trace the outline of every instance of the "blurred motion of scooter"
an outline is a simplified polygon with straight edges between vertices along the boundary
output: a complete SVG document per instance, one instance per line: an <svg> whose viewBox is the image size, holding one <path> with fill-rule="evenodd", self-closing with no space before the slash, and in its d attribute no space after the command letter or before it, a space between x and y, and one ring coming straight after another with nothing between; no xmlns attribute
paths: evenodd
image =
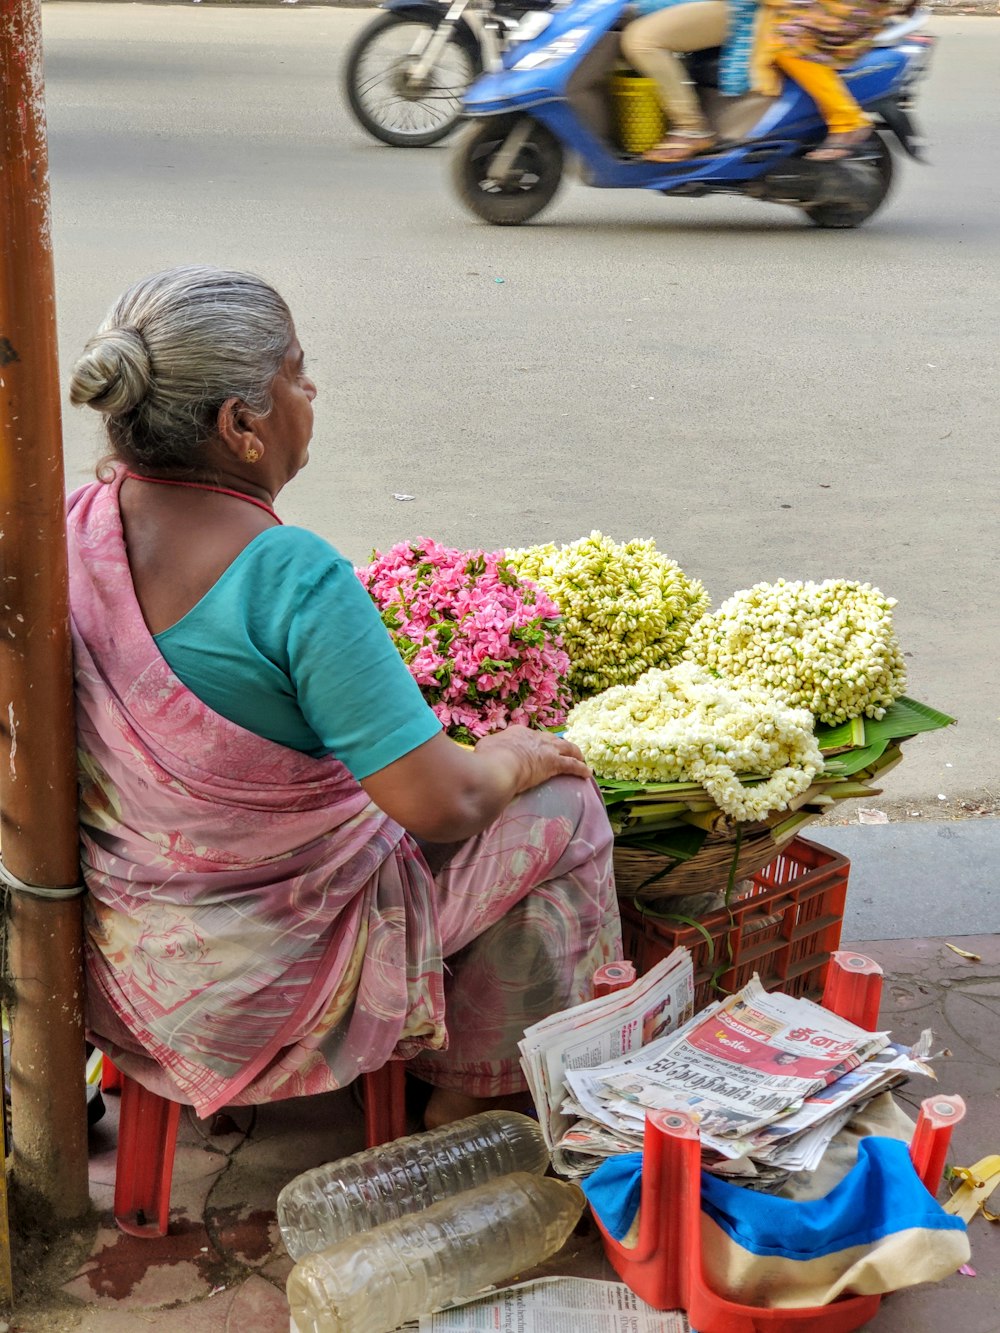
<svg viewBox="0 0 1000 1333"><path fill-rule="evenodd" d="M616 107L616 80L635 78L621 58L620 33L633 14L626 0L575 0L550 15L543 31L505 53L502 70L484 73L468 90L464 112L471 121L454 150L452 166L455 189L470 211L494 225L517 225L537 215L556 194L568 156L578 162L584 183L601 188L644 188L670 195L736 194L798 208L813 224L826 228L854 228L882 206L892 186L894 161L890 136L912 157L920 159L920 144L910 116L916 88L927 68L935 39L921 32L928 16L920 11L891 25L878 36L871 50L842 74L852 93L875 122L875 133L850 157L836 161L811 161L804 155L823 140L827 131L812 99L786 78L780 96L724 98L717 91L718 50L688 56L688 68L719 141L704 154L669 164L646 161L623 130L620 102Z"/></svg>
<svg viewBox="0 0 1000 1333"><path fill-rule="evenodd" d="M437 142L450 133L462 115L462 99L472 81L483 72L500 70L503 54L516 36L528 41L543 26L533 21L550 8L552 0L453 0L386 0L380 13L359 33L348 54L344 76L347 101L360 124L375 138L397 147L424 147Z"/></svg>

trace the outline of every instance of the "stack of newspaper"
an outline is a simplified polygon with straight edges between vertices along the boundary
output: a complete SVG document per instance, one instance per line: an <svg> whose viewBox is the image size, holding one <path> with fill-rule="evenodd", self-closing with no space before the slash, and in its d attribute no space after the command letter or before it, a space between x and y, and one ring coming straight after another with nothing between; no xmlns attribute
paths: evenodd
<svg viewBox="0 0 1000 1333"><path fill-rule="evenodd" d="M891 1043L888 1033L869 1033L810 1001L764 991L756 977L741 991L693 1015L693 973L689 951L679 948L631 987L560 1013L527 1029L519 1049L556 1171L568 1176L588 1175L606 1156L641 1148L646 1110L685 1110L699 1122L706 1167L731 1175L753 1177L760 1183L816 1168L831 1140L862 1105L914 1072L931 1073L921 1059L931 1038L928 1032L912 1051Z"/></svg>

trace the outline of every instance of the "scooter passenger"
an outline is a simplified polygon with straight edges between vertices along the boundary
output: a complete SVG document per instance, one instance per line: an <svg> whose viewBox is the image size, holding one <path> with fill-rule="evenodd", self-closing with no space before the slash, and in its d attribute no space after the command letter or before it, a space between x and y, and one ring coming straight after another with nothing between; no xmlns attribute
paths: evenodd
<svg viewBox="0 0 1000 1333"><path fill-rule="evenodd" d="M755 90L772 96L780 92L779 70L797 83L814 101L827 126L827 138L820 147L806 154L807 159L832 162L849 156L873 134L873 124L838 73L865 55L891 14L915 7L913 3L904 6L889 0L766 0L754 52Z"/></svg>
<svg viewBox="0 0 1000 1333"><path fill-rule="evenodd" d="M721 91L735 95L749 90L774 97L781 92L781 72L787 75L813 99L828 128L825 143L805 156L813 160L830 161L847 157L871 136L873 125L837 72L864 56L891 13L913 9L915 0L900 5L893 0L765 0L758 12L752 0L669 0L665 6L632 22L622 34L622 52L635 68L655 80L668 127L667 136L643 156L649 161L667 163L682 161L711 149L717 140L679 55L717 46L723 47Z"/></svg>

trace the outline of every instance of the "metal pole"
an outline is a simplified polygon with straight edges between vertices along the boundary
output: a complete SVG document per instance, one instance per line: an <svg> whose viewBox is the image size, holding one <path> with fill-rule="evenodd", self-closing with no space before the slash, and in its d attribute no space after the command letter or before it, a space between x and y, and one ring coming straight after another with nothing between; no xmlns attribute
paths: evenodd
<svg viewBox="0 0 1000 1333"><path fill-rule="evenodd" d="M84 1071L81 898L44 896L44 889L71 888L79 883L71 648L69 634L61 426L39 0L0 0L0 563L0 854L5 869L26 886L10 893L10 964L13 986L11 1085L14 1182L56 1218L79 1218L89 1209Z"/></svg>

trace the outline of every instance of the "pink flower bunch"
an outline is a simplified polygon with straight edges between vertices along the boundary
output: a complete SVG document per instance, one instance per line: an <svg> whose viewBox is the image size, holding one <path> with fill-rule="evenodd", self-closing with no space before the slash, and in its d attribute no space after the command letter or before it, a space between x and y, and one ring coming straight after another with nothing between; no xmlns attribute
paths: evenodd
<svg viewBox="0 0 1000 1333"><path fill-rule="evenodd" d="M502 552L457 551L425 538L393 546L387 553L373 552L372 563L356 572L372 597L395 644L427 700L451 737L468 742L516 723L546 728L562 725L570 700L566 679L570 664L558 631L560 611L541 589L516 574Z"/></svg>

